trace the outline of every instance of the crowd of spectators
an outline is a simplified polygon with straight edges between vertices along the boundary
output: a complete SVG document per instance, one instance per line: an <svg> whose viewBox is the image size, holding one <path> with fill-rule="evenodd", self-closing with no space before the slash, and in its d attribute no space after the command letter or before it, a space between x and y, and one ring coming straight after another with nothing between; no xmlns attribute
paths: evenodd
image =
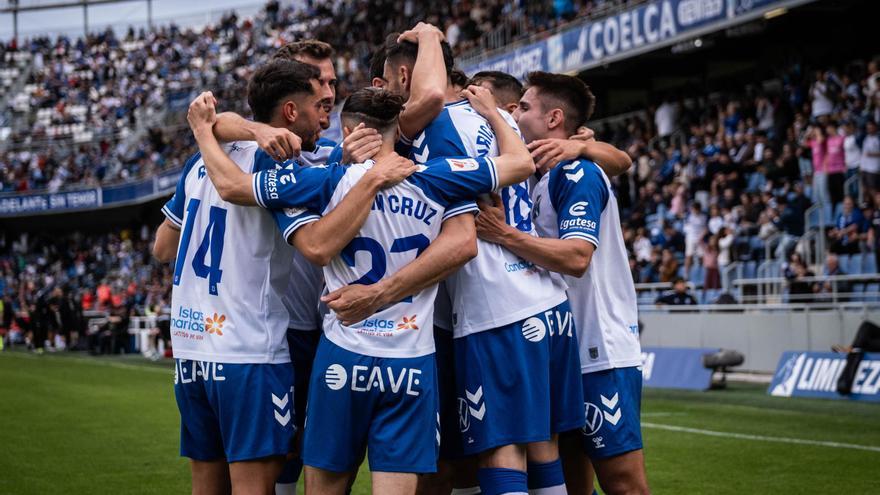
<svg viewBox="0 0 880 495"><path fill-rule="evenodd" d="M191 140L177 138L191 91L210 89L217 95L223 109L247 113L243 96L251 70L285 43L304 38L319 38L337 48L335 63L340 100L368 82L369 61L375 47L380 45L388 33L407 29L422 20L441 26L457 54L485 46L487 35L503 28L507 38L546 31L561 23L590 13L597 5L624 3L620 0L539 1L463 0L452 2L423 2L400 0L314 1L303 4L270 0L254 18L240 18L233 11L223 16L217 23L197 28L182 28L173 24L152 30L130 28L119 35L111 29L76 39L64 36L0 42L0 69L15 62L15 53L27 52L30 73L24 90L8 99L6 113L17 117L6 147L0 146L0 192L52 191L144 177L164 169L180 167L191 147ZM167 134L157 139L124 139L141 126L150 127L160 124Z"/></svg>
<svg viewBox="0 0 880 495"><path fill-rule="evenodd" d="M135 229L127 229L105 234L78 233L59 236L34 236L25 234L12 238L6 235L0 236L0 331L8 344L21 343L32 348L54 350L69 347L100 352L118 352L129 347L128 326L130 317L158 315L169 306L172 276L170 265L157 263L151 256L152 228L145 225Z"/></svg>
<svg viewBox="0 0 880 495"><path fill-rule="evenodd" d="M706 290L721 289L721 274L732 262L761 262L769 251L773 259L788 260L793 252L806 252L804 233L811 227L826 233L826 246L831 254L877 256L880 252L880 141L876 127L880 119L879 62L855 60L841 67L808 72L798 65L778 75L778 91L763 91L751 86L740 92L724 92L714 96L691 94L683 99L668 95L641 115L595 129L601 139L615 143L635 157L632 174L617 181L625 239L631 255L630 268L635 281L644 283L669 282L681 277ZM825 207L811 209L817 202Z"/></svg>

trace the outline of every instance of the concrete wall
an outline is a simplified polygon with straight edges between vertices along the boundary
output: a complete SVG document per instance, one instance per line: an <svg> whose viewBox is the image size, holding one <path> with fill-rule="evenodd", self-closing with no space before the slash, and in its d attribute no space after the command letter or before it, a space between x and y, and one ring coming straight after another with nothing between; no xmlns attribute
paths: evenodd
<svg viewBox="0 0 880 495"><path fill-rule="evenodd" d="M798 350L829 351L832 344L850 344L860 323L867 319L880 323L880 306L869 306L854 304L848 304L816 309L809 308L801 310L781 309L760 309L756 306L737 312L702 311L696 312L674 312L646 307L640 307L640 319L643 324L642 345L648 347L717 347L737 350L745 354L745 363L738 369L751 371L774 372L780 356L784 351Z"/></svg>

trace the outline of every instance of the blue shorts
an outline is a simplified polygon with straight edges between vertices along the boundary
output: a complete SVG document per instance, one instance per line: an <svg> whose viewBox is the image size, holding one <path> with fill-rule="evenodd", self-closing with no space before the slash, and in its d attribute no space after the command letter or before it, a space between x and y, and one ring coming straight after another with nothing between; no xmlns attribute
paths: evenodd
<svg viewBox="0 0 880 495"><path fill-rule="evenodd" d="M303 444L303 461L305 465L336 472L346 472L357 467L367 448L370 471L410 473L435 473L439 446L439 415L434 354L413 358L377 358L350 352L322 337L318 347L311 379Z"/></svg>
<svg viewBox="0 0 880 495"><path fill-rule="evenodd" d="M550 425L552 433L559 433L583 428L585 421L583 405L584 401L581 370L576 329L569 302L567 301L544 314L551 323L550 332L549 384L550 388Z"/></svg>
<svg viewBox="0 0 880 495"><path fill-rule="evenodd" d="M455 370L453 358L453 332L435 327L434 332L436 351L435 357L436 361L439 405L441 442L439 455L441 459L455 459L462 456L459 428L459 422L458 403L455 385Z"/></svg>
<svg viewBox="0 0 880 495"><path fill-rule="evenodd" d="M585 401L586 425L583 429L585 453L592 459L603 459L633 451L643 449L640 424L640 410L642 379L641 367L628 367L612 369L583 374L583 390Z"/></svg>
<svg viewBox="0 0 880 495"><path fill-rule="evenodd" d="M227 462L247 461L272 456L284 456L291 452L295 428L293 418L293 371L290 364L229 364L177 359L175 363L174 390L181 417L181 455L195 460L208 461L226 458Z"/></svg>
<svg viewBox="0 0 880 495"><path fill-rule="evenodd" d="M454 340L454 354L462 455L472 455L505 445L520 444L549 440L551 433L550 422L550 370L549 361L550 347L548 334L555 324L548 316L554 314L551 310L506 326L461 337ZM568 311L566 304L553 309Z"/></svg>

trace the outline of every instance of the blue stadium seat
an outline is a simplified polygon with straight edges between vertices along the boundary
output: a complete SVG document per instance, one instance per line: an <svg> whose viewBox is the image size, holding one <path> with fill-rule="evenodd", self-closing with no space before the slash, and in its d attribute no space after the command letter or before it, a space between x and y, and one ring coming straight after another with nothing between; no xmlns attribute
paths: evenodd
<svg viewBox="0 0 880 495"><path fill-rule="evenodd" d="M870 274L877 273L877 265L876 258L874 253L865 253L863 257L862 273Z"/></svg>
<svg viewBox="0 0 880 495"><path fill-rule="evenodd" d="M704 291L702 303L705 304L713 304L719 296L721 292L719 289L708 289Z"/></svg>
<svg viewBox="0 0 880 495"><path fill-rule="evenodd" d="M655 294L651 291L643 291L639 292L638 299L638 304L642 305L653 304L656 299Z"/></svg>
<svg viewBox="0 0 880 495"><path fill-rule="evenodd" d="M866 285L864 291L869 294L864 295L864 301L875 302L880 300L880 295L876 294L880 291L880 283L870 283Z"/></svg>
<svg viewBox="0 0 880 495"><path fill-rule="evenodd" d="M756 278L757 266L757 262L753 261L748 261L744 264L743 273L743 279L752 279Z"/></svg>
<svg viewBox="0 0 880 495"><path fill-rule="evenodd" d="M865 299L864 293L865 289L865 284L861 283L854 283L851 290L854 293L852 299L854 301L864 301Z"/></svg>
<svg viewBox="0 0 880 495"><path fill-rule="evenodd" d="M845 273L851 273L850 268L850 255L839 255L838 260L840 268Z"/></svg>
<svg viewBox="0 0 880 495"><path fill-rule="evenodd" d="M862 254L854 254L850 257L848 269L844 269L844 272L848 274L862 274L862 267L863 259Z"/></svg>

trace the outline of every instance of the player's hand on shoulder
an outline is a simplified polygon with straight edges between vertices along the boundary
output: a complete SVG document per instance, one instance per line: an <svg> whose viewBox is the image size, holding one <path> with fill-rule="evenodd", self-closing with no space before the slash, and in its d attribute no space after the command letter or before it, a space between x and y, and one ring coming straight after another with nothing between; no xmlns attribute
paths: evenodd
<svg viewBox="0 0 880 495"><path fill-rule="evenodd" d="M441 41L445 40L445 36L441 30L435 26L431 24L423 22L420 22L410 30L405 31L398 36L397 42L399 43L407 41L414 43L418 43L420 36L431 35L437 35Z"/></svg>
<svg viewBox="0 0 880 495"><path fill-rule="evenodd" d="M279 128L260 123L256 123L254 130L254 140L257 142L258 146L278 162L282 162L300 155L301 150L301 138L291 131L285 128Z"/></svg>
<svg viewBox="0 0 880 495"><path fill-rule="evenodd" d="M595 132L591 129L585 126L578 127L578 132L570 137L569 139L573 140L586 141L595 141Z"/></svg>
<svg viewBox="0 0 880 495"><path fill-rule="evenodd" d="M189 125L194 132L200 130L211 129L216 122L216 99L210 91L200 93L192 102L188 108L187 118Z"/></svg>
<svg viewBox="0 0 880 495"><path fill-rule="evenodd" d="M472 108L482 116L486 118L498 113L497 104L494 96L490 90L481 86L472 85L462 90L461 96L467 98Z"/></svg>
<svg viewBox="0 0 880 495"><path fill-rule="evenodd" d="M329 308L335 312L338 319L345 325L350 325L366 319L377 312L385 303L383 296L384 292L378 284L367 285L351 284L322 296L321 300L327 304Z"/></svg>
<svg viewBox="0 0 880 495"><path fill-rule="evenodd" d="M367 173L379 180L380 187L385 188L393 186L401 182L416 171L417 167L414 162L395 153L391 153L377 161Z"/></svg>
<svg viewBox="0 0 880 495"><path fill-rule="evenodd" d="M537 171L542 175L548 172L560 162L566 160L572 160L578 158L581 154L583 150L583 141L556 138L554 139L544 139L532 141L527 146L535 162Z"/></svg>
<svg viewBox="0 0 880 495"><path fill-rule="evenodd" d="M383 141L382 137L376 129L366 127L361 122L343 141L342 146L343 152L342 163L361 163L373 157L380 149Z"/></svg>
<svg viewBox="0 0 880 495"><path fill-rule="evenodd" d="M507 231L507 225L501 199L498 194L493 193L490 195L492 203L481 200L477 203L480 211L475 220L477 234L479 238L489 242L501 244L504 235Z"/></svg>

